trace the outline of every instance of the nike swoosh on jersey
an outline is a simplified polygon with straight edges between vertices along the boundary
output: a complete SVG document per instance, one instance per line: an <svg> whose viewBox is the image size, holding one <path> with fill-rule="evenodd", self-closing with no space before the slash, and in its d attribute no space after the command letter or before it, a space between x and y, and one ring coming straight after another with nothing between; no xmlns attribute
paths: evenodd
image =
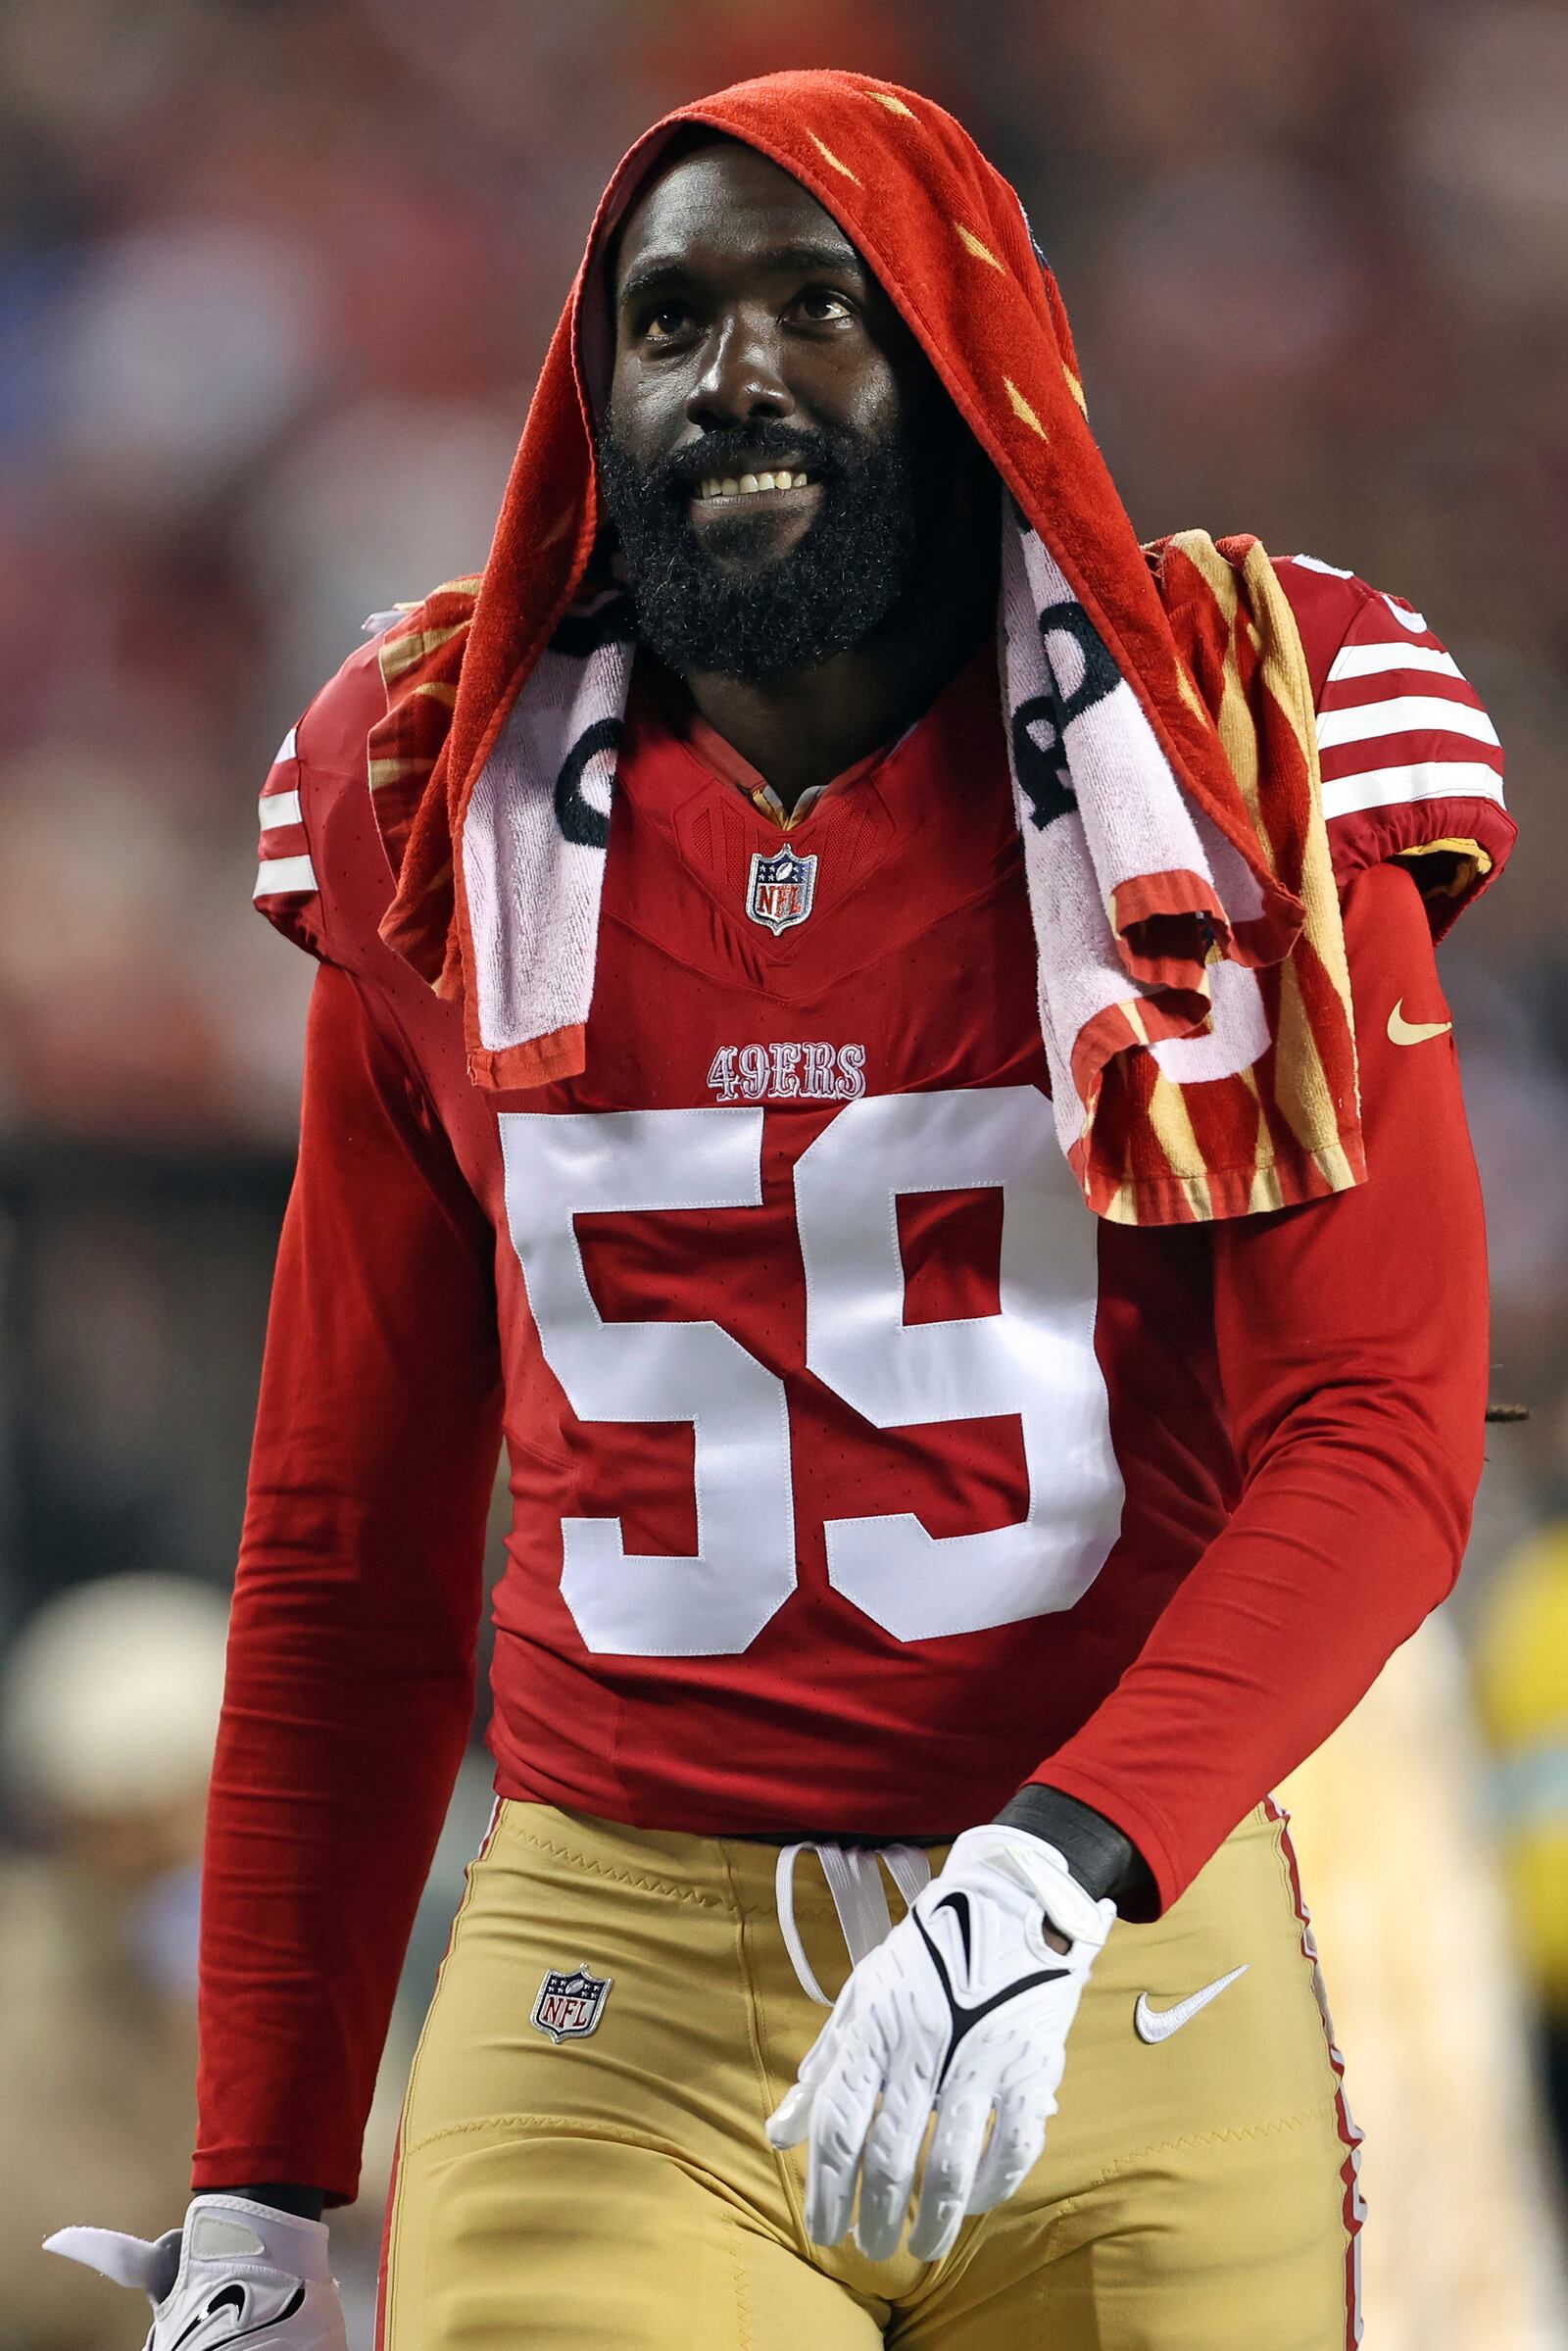
<svg viewBox="0 0 1568 2351"><path fill-rule="evenodd" d="M1138 2036L1150 2045L1164 2041L1178 2032L1248 1970L1248 1963L1244 1963L1171 2007L1157 2011L1151 2007L1147 1993L1140 1995L1135 2009L1134 2024Z"/></svg>
<svg viewBox="0 0 1568 2351"><path fill-rule="evenodd" d="M1389 1017L1387 1032L1390 1040L1397 1045L1415 1045L1449 1032L1453 1026L1451 1020L1441 1023L1408 1022L1403 1018L1401 998L1396 1004Z"/></svg>

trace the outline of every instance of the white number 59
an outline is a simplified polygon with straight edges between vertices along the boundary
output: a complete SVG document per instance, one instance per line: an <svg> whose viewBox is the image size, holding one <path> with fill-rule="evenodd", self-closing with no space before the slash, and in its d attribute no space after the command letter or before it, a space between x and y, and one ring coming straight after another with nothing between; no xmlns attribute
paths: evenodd
<svg viewBox="0 0 1568 2351"><path fill-rule="evenodd" d="M825 1530L830 1583L898 1640L962 1634L1072 1606L1098 1575L1119 1528L1123 1490L1110 1444L1106 1393L1094 1348L1095 1224L1076 1199L1054 1144L1049 1105L1033 1086L873 1097L848 1103L800 1157L795 1172L798 1228L806 1277L808 1368L876 1429L1018 1415L1030 1489L1026 1514L1012 1526L935 1538L908 1512L830 1521ZM545 1357L580 1420L690 1423L693 1427L698 1542L693 1555L629 1555L617 1517L564 1520L563 1594L590 1650L642 1655L727 1654L742 1651L786 1601L797 1583L788 1412L782 1382L712 1321L604 1322L590 1294L573 1222L577 1214L760 1206L763 1110L737 1106L590 1114L502 1114L508 1215ZM900 1195L995 1187L1004 1193L1000 1313L945 1322L906 1324L896 1206Z"/></svg>

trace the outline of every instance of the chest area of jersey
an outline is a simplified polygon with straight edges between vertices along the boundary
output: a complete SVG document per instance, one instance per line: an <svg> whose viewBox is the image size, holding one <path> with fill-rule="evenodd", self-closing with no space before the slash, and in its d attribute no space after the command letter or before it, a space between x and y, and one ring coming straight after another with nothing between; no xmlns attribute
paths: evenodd
<svg viewBox="0 0 1568 2351"><path fill-rule="evenodd" d="M1056 1147L1035 1002L1035 955L1020 871L984 842L925 890L916 860L892 857L868 880L862 906L824 892L820 955L804 957L818 911L800 924L789 960L739 928L751 918L659 842L610 875L583 1075L499 1108L505 1221L533 1331L566 1405L562 1594L588 1648L633 1655L737 1653L804 1590L840 1595L899 1641L937 1639L1072 1604L1114 1540L1121 1498L1096 1345L1097 1234Z"/></svg>
<svg viewBox="0 0 1568 2351"><path fill-rule="evenodd" d="M788 840L731 790L695 800L696 822L649 821L641 808L618 809L607 875L585 1070L567 1083L505 1099L498 1114L506 1221L549 1352L570 1345L585 1303L607 1325L716 1323L776 1377L834 1377L862 1393L837 1354L852 1323L880 1363L878 1413L901 1426L941 1418L911 1366L937 1343L885 1351L885 1331L947 1328L973 1354L1004 1317L1003 1298L1093 1291L1094 1230L1055 1145L1036 1001L1035 953L1014 831L1005 808L986 829L907 841L843 821L801 828L819 866L804 885L810 912L785 934L755 918L758 863L776 865ZM771 916L778 880L760 886Z"/></svg>

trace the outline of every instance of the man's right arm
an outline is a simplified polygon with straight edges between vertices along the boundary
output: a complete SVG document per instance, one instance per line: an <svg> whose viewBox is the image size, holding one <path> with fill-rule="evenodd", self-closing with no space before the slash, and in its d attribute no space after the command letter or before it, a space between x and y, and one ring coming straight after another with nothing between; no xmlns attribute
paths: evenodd
<svg viewBox="0 0 1568 2351"><path fill-rule="evenodd" d="M203 1908L197 2190L253 2182L296 2182L337 2205L357 2193L361 2140L408 1935L470 1726L486 1513L500 1445L501 1375L493 1289L493 1232L409 1073L387 1019L346 972L326 963L318 975L309 1024L299 1164L279 1249L234 1601L225 1697L210 1800Z"/></svg>

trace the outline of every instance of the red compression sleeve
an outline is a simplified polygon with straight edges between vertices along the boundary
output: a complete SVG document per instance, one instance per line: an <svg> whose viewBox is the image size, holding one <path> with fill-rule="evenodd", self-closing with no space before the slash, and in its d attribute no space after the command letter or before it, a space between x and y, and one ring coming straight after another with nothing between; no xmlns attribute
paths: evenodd
<svg viewBox="0 0 1568 2351"><path fill-rule="evenodd" d="M315 2184L335 2204L356 2195L362 2138L403 1954L471 1721L485 1520L500 1445L500 1365L492 1284L493 1231L352 979L329 965L318 974L310 1014L299 1164L280 1244L269 1327L209 1816L203 1900L197 2189L252 2180Z"/></svg>
<svg viewBox="0 0 1568 2351"><path fill-rule="evenodd" d="M1250 1808L1341 1721L1453 1581L1463 1552L1481 1462L1489 1362L1484 1221L1451 1034L1396 1042L1390 1025L1446 1022L1425 913L1411 877L1385 865L1362 873L1347 891L1346 913L1369 1163L1367 1183L1329 1201L1214 1228L1214 1307L1219 1364L1245 1489L1234 1515L1172 1598L1132 1666L1087 1725L1034 1775L1102 1812L1138 1845L1167 1907Z"/></svg>

